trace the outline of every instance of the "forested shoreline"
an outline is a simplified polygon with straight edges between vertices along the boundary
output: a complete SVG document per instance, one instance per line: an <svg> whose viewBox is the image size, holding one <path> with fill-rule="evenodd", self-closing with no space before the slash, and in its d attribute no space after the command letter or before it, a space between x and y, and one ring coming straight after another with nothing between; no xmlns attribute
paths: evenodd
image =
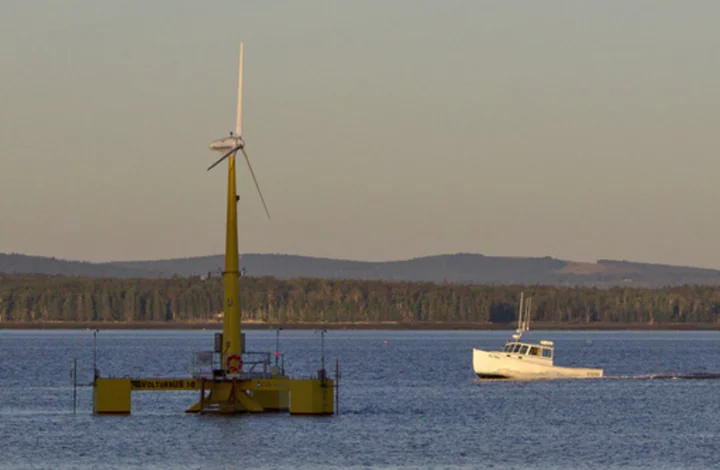
<svg viewBox="0 0 720 470"><path fill-rule="evenodd" d="M280 280L270 277L241 277L240 282L243 321L269 324L322 323L337 324L378 324L384 322L398 324L454 323L459 324L506 324L515 321L521 291L531 299L533 321L562 325L579 324L720 324L720 286L680 286L655 289L625 287L601 288L513 285L484 285L344 280L302 279ZM222 311L223 287L221 278L181 277L166 279L104 279L61 276L19 275L0 274L0 323L26 323L57 322L87 323L138 322L163 323L216 322Z"/></svg>

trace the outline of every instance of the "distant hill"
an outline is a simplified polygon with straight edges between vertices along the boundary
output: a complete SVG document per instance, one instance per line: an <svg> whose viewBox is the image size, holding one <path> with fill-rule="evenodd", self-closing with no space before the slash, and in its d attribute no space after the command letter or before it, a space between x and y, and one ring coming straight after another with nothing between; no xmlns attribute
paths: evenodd
<svg viewBox="0 0 720 470"><path fill-rule="evenodd" d="M485 283L533 283L536 279L565 266L566 262L549 258L506 258L467 254L433 256L400 261L380 262L368 262L271 254L246 254L241 256L241 265L248 275L257 276L272 276L282 279L305 277L314 278L380 280ZM172 273L184 276L219 272L224 264L223 255L205 257L156 261L118 262L112 264L126 269Z"/></svg>
<svg viewBox="0 0 720 470"><path fill-rule="evenodd" d="M36 274L62 275L92 277L167 277L165 273L148 269L141 269L135 270L126 268L114 263L97 263L63 260L52 257L31 256L13 253L9 254L0 253L0 273L12 273L21 274L25 273Z"/></svg>
<svg viewBox="0 0 720 470"><path fill-rule="evenodd" d="M244 254L240 264L248 276L273 276L279 279L305 277L312 278L378 280L488 284L531 284L608 287L620 285L644 287L657 287L688 284L707 285L720 285L720 270L641 263L626 261L600 260L596 263L586 263L561 260L548 257L538 258L498 257L462 253L458 254L431 256L398 261L380 262L367 262L275 254ZM219 275L224 263L222 255L166 260L97 263L61 260L53 258L0 253L0 273L25 273L95 277L138 277L145 278L199 275Z"/></svg>

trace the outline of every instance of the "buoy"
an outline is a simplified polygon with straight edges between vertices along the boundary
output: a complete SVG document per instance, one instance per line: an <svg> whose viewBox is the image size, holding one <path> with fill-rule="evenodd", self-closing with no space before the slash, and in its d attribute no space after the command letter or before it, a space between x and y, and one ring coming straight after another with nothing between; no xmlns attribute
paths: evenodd
<svg viewBox="0 0 720 470"><path fill-rule="evenodd" d="M227 369L229 373L237 373L241 371L242 367L242 359L239 355L233 354L227 358Z"/></svg>

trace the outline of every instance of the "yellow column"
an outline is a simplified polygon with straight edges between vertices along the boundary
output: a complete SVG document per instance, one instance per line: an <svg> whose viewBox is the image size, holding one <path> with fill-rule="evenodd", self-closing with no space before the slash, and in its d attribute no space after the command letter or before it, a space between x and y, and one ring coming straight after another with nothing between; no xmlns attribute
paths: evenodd
<svg viewBox="0 0 720 470"><path fill-rule="evenodd" d="M226 242L224 280L224 309L223 338L224 344L223 363L227 370L227 358L232 355L241 355L241 336L239 290L239 263L237 217L237 202L235 153L228 158L228 191L227 214Z"/></svg>
<svg viewBox="0 0 720 470"><path fill-rule="evenodd" d="M290 413L294 415L332 415L334 412L334 380L305 379L307 380L298 379L291 381L290 388Z"/></svg>
<svg viewBox="0 0 720 470"><path fill-rule="evenodd" d="M93 398L94 414L130 414L131 410L131 380L124 378L97 378L94 383Z"/></svg>

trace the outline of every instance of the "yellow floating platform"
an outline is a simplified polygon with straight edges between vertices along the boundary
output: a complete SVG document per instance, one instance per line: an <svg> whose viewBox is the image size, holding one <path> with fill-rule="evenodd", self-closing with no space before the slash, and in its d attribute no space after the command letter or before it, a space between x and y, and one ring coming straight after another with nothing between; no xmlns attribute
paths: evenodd
<svg viewBox="0 0 720 470"><path fill-rule="evenodd" d="M133 391L164 391L171 390L200 391L199 401L185 411L191 413L209 413L232 414L250 412L254 413L288 411L293 415L334 415L334 393L335 382L331 379L294 379L286 377L274 378L245 378L239 377L232 379L214 379L175 378L152 379L114 378L96 378L94 385L94 413L99 415L108 414L128 415L131 411L131 396Z"/></svg>

